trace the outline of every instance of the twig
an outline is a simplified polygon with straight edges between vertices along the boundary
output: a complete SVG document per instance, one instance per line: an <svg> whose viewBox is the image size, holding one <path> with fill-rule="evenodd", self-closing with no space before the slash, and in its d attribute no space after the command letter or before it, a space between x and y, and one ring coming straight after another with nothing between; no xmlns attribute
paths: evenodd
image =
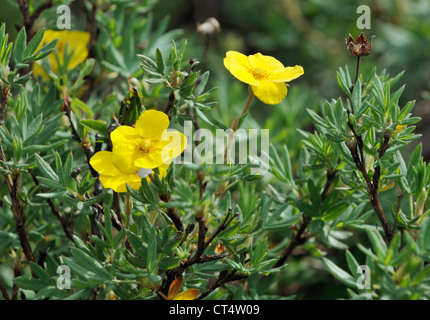
<svg viewBox="0 0 430 320"><path fill-rule="evenodd" d="M0 291L1 291L3 296L5 300L11 300L9 295L1 280L1 277L0 280Z"/></svg>
<svg viewBox="0 0 430 320"><path fill-rule="evenodd" d="M215 283L204 292L198 297L197 296L196 300L201 300L208 296L209 294L226 283L229 282L242 280L247 278L247 276L243 275L238 275L236 274L236 270L233 270L230 274L226 271L222 271L219 276Z"/></svg>
<svg viewBox="0 0 430 320"><path fill-rule="evenodd" d="M53 6L53 1L51 0L47 0L34 11L32 15L30 15L29 10L29 4L28 0L18 0L18 4L21 12L23 16L23 24L25 28L26 32L29 37L27 37L27 41L29 41L31 37L30 33L32 28L35 21L40 15L43 11Z"/></svg>
<svg viewBox="0 0 430 320"><path fill-rule="evenodd" d="M166 295L171 283L179 276L188 268L195 264L218 260L224 258L229 255L228 253L224 254L210 255L203 255L204 250L208 247L218 234L228 226L237 215L238 214L231 215L231 208L228 212L221 225L217 229L207 241L204 240L205 234L206 236L207 227L201 222L202 220L197 219L200 225L199 231L198 248L196 252L189 257L184 261L183 261L176 267L167 271L166 274L166 279L163 284L162 292ZM200 231L204 231L204 235L200 236Z"/></svg>
<svg viewBox="0 0 430 320"><path fill-rule="evenodd" d="M177 234L175 237L175 241L177 241L181 239L184 232L184 227L181 219L176 210L176 208L172 207L168 207L165 212L167 216L171 219L177 230ZM170 201L170 196L167 194L160 194L160 200L166 203Z"/></svg>
<svg viewBox="0 0 430 320"><path fill-rule="evenodd" d="M164 111L165 114L169 116L169 120L171 118L171 114L170 113L173 108L175 99L174 93L175 92L171 91L168 98L168 102L166 107Z"/></svg>
<svg viewBox="0 0 430 320"><path fill-rule="evenodd" d="M29 242L28 233L25 225L26 219L25 214L24 205L18 196L19 192L18 188L19 184L19 173L20 172L16 171L12 174L4 174L5 181L11 198L12 204L12 210L14 219L16 223L16 227L20 242L27 260L34 262L35 260L34 255ZM6 161L5 157L0 138L0 161Z"/></svg>
<svg viewBox="0 0 430 320"><path fill-rule="evenodd" d="M375 168L375 172L374 174L373 181L371 181L366 169L364 153L364 144L361 136L357 134L353 125L350 120L349 111L348 112L348 125L352 132L356 140L357 144L352 145L348 146L352 156L357 168L361 173L366 183L367 191L372 206L377 216L380 221L385 233L386 239L389 245L393 237L393 230L390 225L382 208L378 193L379 189L379 185L380 171L381 169L379 165ZM383 156L388 148L390 139L388 136L384 136L384 141L381 147L379 155L379 159ZM360 153L360 157L358 157L357 146Z"/></svg>

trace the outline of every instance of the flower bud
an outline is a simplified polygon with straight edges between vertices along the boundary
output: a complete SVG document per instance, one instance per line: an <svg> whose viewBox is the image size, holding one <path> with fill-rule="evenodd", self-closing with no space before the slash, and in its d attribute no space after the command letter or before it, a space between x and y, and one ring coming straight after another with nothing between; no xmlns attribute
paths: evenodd
<svg viewBox="0 0 430 320"><path fill-rule="evenodd" d="M206 36L210 36L220 32L220 25L218 21L214 17L210 17L212 18L208 18L203 24L198 24L197 27L197 32L201 34Z"/></svg>

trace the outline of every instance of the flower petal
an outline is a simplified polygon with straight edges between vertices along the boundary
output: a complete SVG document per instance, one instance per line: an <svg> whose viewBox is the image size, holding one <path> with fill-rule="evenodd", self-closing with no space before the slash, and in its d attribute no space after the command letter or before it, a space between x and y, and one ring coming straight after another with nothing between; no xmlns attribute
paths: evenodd
<svg viewBox="0 0 430 320"><path fill-rule="evenodd" d="M120 171L113 165L112 160L112 152L106 151L100 151L96 153L90 158L89 164L93 167L94 171L95 170L101 174L110 176L114 176L120 174Z"/></svg>
<svg viewBox="0 0 430 320"><path fill-rule="evenodd" d="M169 125L169 119L167 115L163 112L155 110L149 110L144 112L143 112L139 118L136 122L135 127L137 131L142 138L153 140L160 140L162 135L163 131L167 129Z"/></svg>
<svg viewBox="0 0 430 320"><path fill-rule="evenodd" d="M128 126L120 126L111 133L111 139L113 147L112 150L112 162L120 171L124 173L131 174L136 172L141 168L134 165L134 160L140 156L139 150L136 147L141 139L141 138L136 129Z"/></svg>
<svg viewBox="0 0 430 320"><path fill-rule="evenodd" d="M261 54L262 53L256 53L258 54L250 55L248 58L251 68L256 68L264 70L267 74L268 74L276 70L283 69L284 69L284 65L281 62L274 58L270 56L266 56Z"/></svg>
<svg viewBox="0 0 430 320"><path fill-rule="evenodd" d="M287 94L288 90L286 84L282 82L273 82L266 80L261 82L260 86L252 86L253 93L258 99L264 103L269 104L278 104L284 99Z"/></svg>
<svg viewBox="0 0 430 320"><path fill-rule="evenodd" d="M226 58L224 58L224 66L231 72L234 77L243 82L252 85L258 85L260 81L255 78L251 71L251 66L246 55L235 51L228 51L226 54Z"/></svg>
<svg viewBox="0 0 430 320"><path fill-rule="evenodd" d="M165 143L164 145L160 143L158 147L161 147L161 157L164 164L170 164L172 160L179 156L183 152L187 146L187 138L181 132L177 131L166 131L162 134L161 140Z"/></svg>
<svg viewBox="0 0 430 320"><path fill-rule="evenodd" d="M127 192L126 185L127 183L134 189L138 190L141 184L141 179L136 173L128 174L122 172L113 164L112 159L113 153L108 151L100 151L95 154L90 160L90 164L96 171L100 173L100 177L99 178L104 188L110 188L117 192Z"/></svg>
<svg viewBox="0 0 430 320"><path fill-rule="evenodd" d="M73 54L70 60L68 65L68 69L72 69L84 62L88 55L88 50L87 46L89 42L90 38L90 33L81 31L70 31L65 35L64 35L60 41L62 40L68 43L68 48L70 52L74 50Z"/></svg>
<svg viewBox="0 0 430 320"><path fill-rule="evenodd" d="M128 174L120 173L119 175L115 176L100 175L100 177L99 178L104 188L108 188L112 189L116 192L125 192L127 191L126 184L129 184L133 189L138 190L141 185L141 178L136 174Z"/></svg>
<svg viewBox="0 0 430 320"><path fill-rule="evenodd" d="M283 69L279 69L274 71L270 73L268 80L276 82L288 82L293 80L299 77L304 74L304 72L303 67L297 65L293 67L287 67Z"/></svg>
<svg viewBox="0 0 430 320"><path fill-rule="evenodd" d="M90 33L81 31L70 31L66 30L62 31L46 30L43 37L42 41L37 49L38 50L44 45L56 39L59 39L56 46L56 49L59 55L60 62L62 63L64 58L64 50L67 44L70 52L74 50L73 56L71 58L68 65L69 70L74 68L84 61L88 55L88 50L87 46L89 42L90 38ZM49 60L51 61L51 65L57 66L56 65L55 53L51 53L49 56ZM56 70L53 68L55 73Z"/></svg>
<svg viewBox="0 0 430 320"><path fill-rule="evenodd" d="M163 161L161 155L161 150L159 149L155 149L150 152L141 154L137 156L138 157L134 156L133 161L135 167L140 168L153 169L158 167L162 165Z"/></svg>
<svg viewBox="0 0 430 320"><path fill-rule="evenodd" d="M113 147L120 146L124 146L124 144L126 144L130 146L135 144L138 143L141 138L138 131L134 128L129 126L120 126L111 133L111 139L113 146Z"/></svg>

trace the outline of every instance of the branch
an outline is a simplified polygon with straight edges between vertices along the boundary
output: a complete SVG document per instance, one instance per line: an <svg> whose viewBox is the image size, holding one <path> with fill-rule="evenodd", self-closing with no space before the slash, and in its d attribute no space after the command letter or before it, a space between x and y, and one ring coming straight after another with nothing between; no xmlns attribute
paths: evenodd
<svg viewBox="0 0 430 320"><path fill-rule="evenodd" d="M236 270L233 270L230 274L226 271L222 271L219 276L215 283L198 297L196 300L201 300L208 296L209 294L218 288L224 285L225 283L233 281L238 281L246 278L249 276L242 275L238 275L236 274Z"/></svg>
<svg viewBox="0 0 430 320"><path fill-rule="evenodd" d="M204 241L207 230L206 226L203 219L197 219L199 223L199 233L198 248L196 252L184 261L183 261L176 267L167 271L166 274L167 278L164 282L162 292L165 294L167 294L168 289L173 281L178 277L188 268L195 264L218 260L224 258L229 255L228 253L224 254L210 255L203 255L204 250L206 249L219 233L227 227L238 214L231 215L231 209L229 209L228 213L221 224L209 239L208 241ZM203 236L200 236L202 232Z"/></svg>
<svg viewBox="0 0 430 320"><path fill-rule="evenodd" d="M19 192L18 188L19 182L19 172L17 171L12 174L4 174L5 181L11 198L12 204L12 210L14 219L16 223L16 227L20 242L27 260L30 261L35 262L34 255L29 242L28 233L25 225L26 219L24 205L18 196ZM6 161L0 138L0 160L5 162Z"/></svg>
<svg viewBox="0 0 430 320"><path fill-rule="evenodd" d="M357 144L352 146L348 146L357 168L362 174L367 186L367 192L373 208L377 216L380 221L385 233L386 239L389 245L393 237L393 230L390 225L382 208L378 193L379 190L380 166L376 166L373 181L371 181L368 174L366 170L364 154L364 144L361 136L356 133L355 129L350 120L349 114L350 114L348 109L348 125L355 137ZM379 159L383 156L388 148L390 139L388 135L384 135L384 141L382 145L380 150ZM357 147L358 147L360 154L361 159L358 158Z"/></svg>
<svg viewBox="0 0 430 320"><path fill-rule="evenodd" d="M38 18L43 11L53 6L53 1L51 0L47 0L34 11L32 15L30 15L29 10L29 4L28 0L18 0L18 4L21 12L23 16L23 24L25 28L26 32L28 36L27 41L29 41L31 37L30 36L30 32L36 19Z"/></svg>
<svg viewBox="0 0 430 320"><path fill-rule="evenodd" d="M1 291L3 296L5 300L11 300L9 295L0 278L0 291Z"/></svg>

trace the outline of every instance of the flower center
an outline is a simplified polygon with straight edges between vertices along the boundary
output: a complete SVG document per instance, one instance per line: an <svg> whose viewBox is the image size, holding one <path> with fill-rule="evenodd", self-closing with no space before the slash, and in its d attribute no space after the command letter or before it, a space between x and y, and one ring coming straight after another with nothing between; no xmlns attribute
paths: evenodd
<svg viewBox="0 0 430 320"><path fill-rule="evenodd" d="M148 153L150 151L152 144L150 139L141 139L138 144L138 148L141 152L146 153Z"/></svg>
<svg viewBox="0 0 430 320"><path fill-rule="evenodd" d="M258 80L259 80L263 79L267 77L267 75L266 71L260 68L253 68L252 71L253 76Z"/></svg>

